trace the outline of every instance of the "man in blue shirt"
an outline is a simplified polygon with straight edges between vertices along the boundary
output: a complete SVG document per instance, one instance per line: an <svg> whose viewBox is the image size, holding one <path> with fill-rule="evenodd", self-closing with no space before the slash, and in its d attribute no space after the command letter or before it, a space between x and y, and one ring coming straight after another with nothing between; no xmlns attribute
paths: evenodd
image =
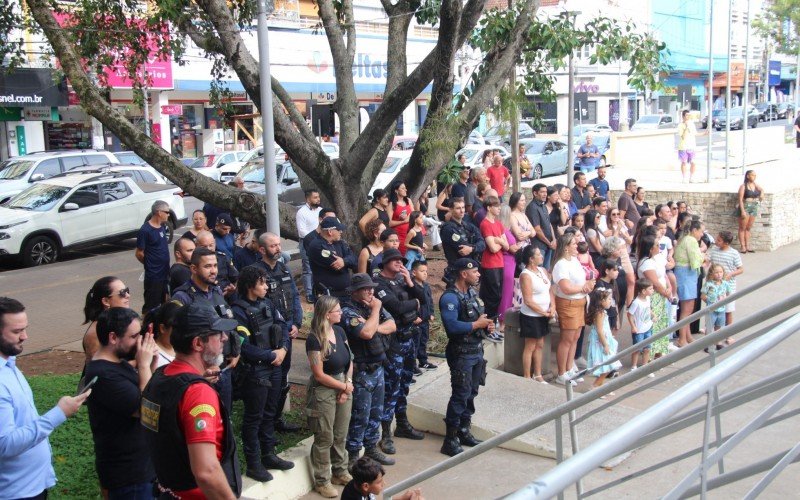
<svg viewBox="0 0 800 500"><path fill-rule="evenodd" d="M169 218L170 212L169 205L163 201L155 201L151 208L151 217L143 224L138 233L135 255L137 259L144 264L144 297L143 314L165 302L169 279L170 255L166 224Z"/></svg>
<svg viewBox="0 0 800 500"><path fill-rule="evenodd" d="M585 143L581 145L577 153L577 156L580 160L579 164L581 172L586 173L595 171L599 164L600 160L600 155L599 150L596 145L593 144L593 138L591 134L587 134L585 138Z"/></svg>
<svg viewBox="0 0 800 500"><path fill-rule="evenodd" d="M606 179L606 166L602 166L597 169L597 177L588 182L595 188L596 195L605 199L610 202L609 196L609 191L610 189L608 181Z"/></svg>
<svg viewBox="0 0 800 500"><path fill-rule="evenodd" d="M216 218L215 225L211 232L216 242L216 251L225 253L232 262L234 258L235 238L232 233L232 229L234 226L233 218L227 213L222 213Z"/></svg>
<svg viewBox="0 0 800 500"><path fill-rule="evenodd" d="M16 366L16 356L22 352L24 342L27 338L28 321L24 306L17 300L0 296L0 495L4 498L26 498L43 499L47 497L47 490L55 485L56 480L48 437L53 430L78 411L92 390L75 397L63 396L55 407L40 417L35 406L31 389L23 375Z"/></svg>

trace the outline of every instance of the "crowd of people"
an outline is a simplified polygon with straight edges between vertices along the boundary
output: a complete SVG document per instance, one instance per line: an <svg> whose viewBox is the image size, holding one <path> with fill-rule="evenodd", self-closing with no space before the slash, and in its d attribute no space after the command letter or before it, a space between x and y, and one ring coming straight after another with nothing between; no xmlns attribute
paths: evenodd
<svg viewBox="0 0 800 500"><path fill-rule="evenodd" d="M12 473L0 473L0 488L20 498L44 498L54 481L46 439L55 427L87 401L100 485L108 498L233 498L241 494L241 476L233 436L236 428L242 433L246 475L261 482L273 479L270 470L289 470L295 465L276 454L277 433L298 429L281 416L289 391L292 344L303 325L309 330L305 346L311 372L303 414L314 437L310 458L315 491L328 498L340 496L334 485L345 485L345 498L366 498L382 488L383 467L395 464L395 438L418 440L425 438L408 419L407 396L416 376L437 368L426 353L431 324L437 315L428 275L429 253L440 248L447 263L438 310L448 341L445 352L452 387L445 418L447 430L441 452L451 457L480 442L470 431L478 389L486 380L483 342L504 342L506 313L519 310L523 376L537 383L576 384L583 381L578 369L588 367L596 387L623 369L621 363L608 361L617 353L618 337L627 319L633 342L643 344L631 357L630 370L692 342L699 326L686 325L672 342L666 337L647 343L652 334L735 291L749 228L762 192L749 171L739 195L741 251L732 248L733 234L725 229L712 238L684 201L668 201L650 206L644 189L628 178L618 199L613 201L603 166L590 181L585 171L574 174L574 186L534 184L530 203L524 194L511 191L501 157L494 156L489 167L464 168L453 186L439 186L436 218L420 200L411 199L402 180L374 193L372 206L357 223L365 244L357 254L342 238L346 229L331 209L321 207L320 193L309 189L297 216L304 297L313 307L313 318L304 325L301 297L277 235L243 227L227 213L215 213L211 230L205 212L194 212L192 227L173 243L171 267L163 206L157 201L137 240L136 256L145 266L144 318L130 309L130 288L113 275L99 279L86 294L84 348L86 359L77 397L63 397L58 406L41 417L32 408L29 388L13 362L28 334L24 306L12 298L0 298L1 345L0 387L12 396L0 398L0 422L17 430L0 432L0 463ZM557 324L560 330L554 374L542 365L543 342ZM709 333L733 322L734 302L713 310L704 330ZM242 399L244 410L241 426L229 421L232 401ZM23 487L13 479L27 475L31 478ZM407 491L406 498L420 498L420 491Z"/></svg>

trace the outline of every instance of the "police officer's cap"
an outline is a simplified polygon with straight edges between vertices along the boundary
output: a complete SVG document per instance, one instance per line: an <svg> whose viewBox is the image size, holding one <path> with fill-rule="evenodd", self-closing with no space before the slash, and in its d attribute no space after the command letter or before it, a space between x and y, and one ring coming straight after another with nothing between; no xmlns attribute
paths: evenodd
<svg viewBox="0 0 800 500"><path fill-rule="evenodd" d="M352 276L351 285L347 289L348 292L353 292L365 288L374 288L378 285L372 281L370 276L366 273L357 273Z"/></svg>
<svg viewBox="0 0 800 500"><path fill-rule="evenodd" d="M329 230L336 229L340 231L345 231L345 226L335 217L327 217L321 221L320 228L323 230Z"/></svg>
<svg viewBox="0 0 800 500"><path fill-rule="evenodd" d="M456 260L452 265L453 268L456 272L464 270L468 270L477 269L479 266L477 262L470 258L464 257Z"/></svg>
<svg viewBox="0 0 800 500"><path fill-rule="evenodd" d="M379 265L380 269L384 267L384 265L394 260L402 260L405 264L406 260L402 255L398 249L391 248L384 251L382 255L382 259Z"/></svg>
<svg viewBox="0 0 800 500"><path fill-rule="evenodd" d="M184 338L190 338L211 332L225 332L234 330L239 324L235 319L223 318L216 313L213 308L208 305L201 303L193 303L180 309L177 315L174 327L174 334Z"/></svg>
<svg viewBox="0 0 800 500"><path fill-rule="evenodd" d="M234 224L233 219L231 215L227 213L222 213L217 216L216 220L216 224L220 224L224 226L228 226L230 227L234 226Z"/></svg>

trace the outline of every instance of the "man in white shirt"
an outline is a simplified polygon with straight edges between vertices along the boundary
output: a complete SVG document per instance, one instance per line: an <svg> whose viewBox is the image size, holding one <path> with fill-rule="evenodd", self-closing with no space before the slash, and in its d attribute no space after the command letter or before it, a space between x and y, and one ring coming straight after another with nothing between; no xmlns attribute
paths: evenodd
<svg viewBox="0 0 800 500"><path fill-rule="evenodd" d="M300 254L302 261L302 281L304 286L306 298L308 303L314 303L312 276L310 264L303 241L304 236L317 229L319 222L319 212L321 208L321 200L319 191L313 188L305 190L305 198L306 202L303 206L299 208L296 214L296 223L298 231L298 245Z"/></svg>

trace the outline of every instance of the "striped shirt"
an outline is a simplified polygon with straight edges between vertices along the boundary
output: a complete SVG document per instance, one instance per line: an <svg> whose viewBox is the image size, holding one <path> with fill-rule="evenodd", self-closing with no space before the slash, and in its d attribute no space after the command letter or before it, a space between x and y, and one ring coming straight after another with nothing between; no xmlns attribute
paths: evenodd
<svg viewBox="0 0 800 500"><path fill-rule="evenodd" d="M743 266L741 257L738 251L731 247L728 247L728 249L724 250L715 245L709 251L709 258L711 263L721 265L726 275ZM736 291L736 281L734 277L726 282L730 285L731 292Z"/></svg>

